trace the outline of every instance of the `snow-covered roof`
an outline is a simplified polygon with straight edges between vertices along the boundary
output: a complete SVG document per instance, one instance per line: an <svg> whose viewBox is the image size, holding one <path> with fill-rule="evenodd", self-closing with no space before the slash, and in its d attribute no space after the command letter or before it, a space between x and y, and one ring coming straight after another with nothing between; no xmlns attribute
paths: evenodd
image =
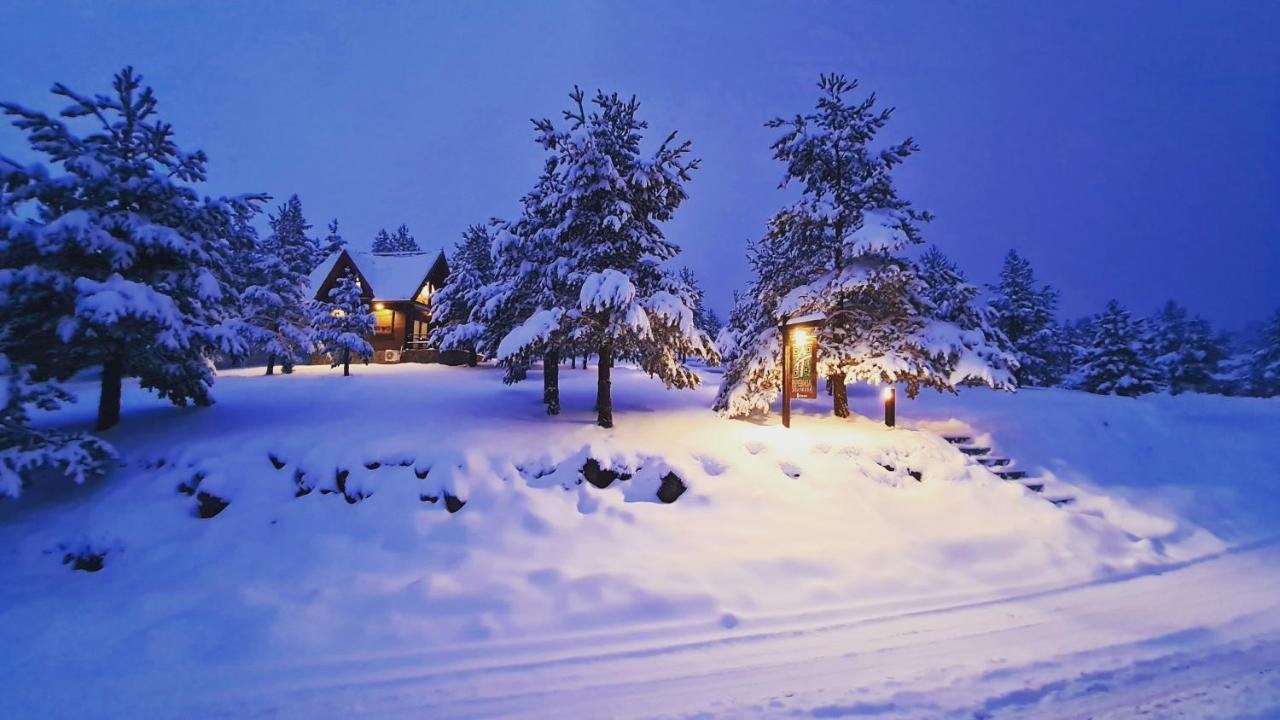
<svg viewBox="0 0 1280 720"><path fill-rule="evenodd" d="M826 315L820 312L816 312L792 318L788 318L785 322L785 326L824 322L826 319Z"/></svg>
<svg viewBox="0 0 1280 720"><path fill-rule="evenodd" d="M348 249L332 255L324 261L310 274L311 288L318 290L344 252L349 255L367 282L374 297L384 299L408 299L415 296L423 281L441 254L439 250L389 254L376 254L366 251L352 251Z"/></svg>

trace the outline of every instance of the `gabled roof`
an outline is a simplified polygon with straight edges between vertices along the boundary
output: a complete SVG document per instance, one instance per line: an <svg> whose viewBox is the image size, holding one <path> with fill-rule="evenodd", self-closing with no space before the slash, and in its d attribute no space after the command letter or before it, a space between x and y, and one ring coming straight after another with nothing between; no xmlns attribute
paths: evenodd
<svg viewBox="0 0 1280 720"><path fill-rule="evenodd" d="M345 254L351 259L376 299L401 300L414 298L437 262L443 261L443 251L425 251L409 253L375 254L365 251L353 251L345 249L324 260L310 275L311 286L317 293L333 271L340 258Z"/></svg>

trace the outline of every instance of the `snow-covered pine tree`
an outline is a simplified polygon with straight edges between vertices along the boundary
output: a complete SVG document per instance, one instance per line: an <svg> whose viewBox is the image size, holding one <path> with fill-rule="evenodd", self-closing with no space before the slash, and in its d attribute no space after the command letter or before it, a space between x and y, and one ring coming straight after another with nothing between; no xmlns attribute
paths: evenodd
<svg viewBox="0 0 1280 720"><path fill-rule="evenodd" d="M406 224L402 224L397 228L396 232L391 238L391 252L396 253L407 253L420 252L421 250L414 237L410 232Z"/></svg>
<svg viewBox="0 0 1280 720"><path fill-rule="evenodd" d="M0 353L0 497L19 495L24 483L39 471L52 471L71 478L78 483L101 475L115 455L114 448L89 434L36 428L30 425L29 408L51 411L73 399L56 382L35 380L30 365L15 365L6 355Z"/></svg>
<svg viewBox="0 0 1280 720"><path fill-rule="evenodd" d="M1214 335L1207 321L1198 317L1189 317L1187 310L1170 299L1157 313L1150 323L1153 333L1153 350L1162 385L1175 395L1184 392L1215 392L1221 363L1226 359L1225 347L1221 343L1222 338Z"/></svg>
<svg viewBox="0 0 1280 720"><path fill-rule="evenodd" d="M337 282L328 294L330 299L326 302L315 302L312 307L313 321L321 351L329 355L333 367L342 364L345 376L349 376L349 366L354 355L367 364L373 353L373 348L366 339L374 331L375 317L358 281L349 270Z"/></svg>
<svg viewBox="0 0 1280 720"><path fill-rule="evenodd" d="M1135 322L1127 311L1116 301L1112 300L1094 322L1094 337L1085 354L1082 372L1082 389L1092 393L1134 396L1155 392L1160 389L1159 375L1149 337L1149 331L1139 322Z"/></svg>
<svg viewBox="0 0 1280 720"><path fill-rule="evenodd" d="M1262 397L1272 397L1280 395L1280 310L1277 310L1264 329L1257 348L1251 355L1248 367L1248 384L1249 394Z"/></svg>
<svg viewBox="0 0 1280 720"><path fill-rule="evenodd" d="M537 190L526 199L526 229L514 234L514 254L527 260L523 271L537 296L534 313L504 338L498 349L499 360L510 368L526 365L535 353L557 352L568 341L581 341L597 350L597 423L612 428L611 367L618 357L634 358L642 368L671 387L694 387L700 378L678 359L683 356L717 357L711 340L694 326L692 312L683 299L690 290L660 266L678 254L678 247L665 238L658 224L667 221L686 197L684 186L698 161L688 159L690 144L669 135L650 157L642 155L640 146L647 124L637 118L639 102L597 92L589 112L584 93L576 87L571 95L573 106L563 114L569 127L560 129L548 119L535 122L539 142L550 156ZM544 372L552 365L544 354Z"/></svg>
<svg viewBox="0 0 1280 720"><path fill-rule="evenodd" d="M952 368L950 382L958 383L986 384L996 388L1013 389L1018 362L1016 353L997 325L994 310L979 298L979 288L968 283L962 270L935 246L930 246L919 260L917 274L922 284L921 296L931 305L931 318L942 323L930 323L928 333L938 333L941 337L931 346L940 349L948 356L939 364Z"/></svg>
<svg viewBox="0 0 1280 720"><path fill-rule="evenodd" d="M701 329L711 338L717 338L724 327L724 324L720 317L713 308L705 307Z"/></svg>
<svg viewBox="0 0 1280 720"><path fill-rule="evenodd" d="M339 229L338 221L335 217L329 224L327 228L327 234L323 240L319 243L317 254L312 263L312 269L318 267L324 260L345 248L346 242L341 235Z"/></svg>
<svg viewBox="0 0 1280 720"><path fill-rule="evenodd" d="M678 273L678 279L685 287L690 288L686 303L694 315L694 322L697 327L705 331L706 309L704 302L704 292L699 283L696 276L688 266L682 266Z"/></svg>
<svg viewBox="0 0 1280 720"><path fill-rule="evenodd" d="M1061 333L1055 320L1058 292L1048 285L1037 286L1031 262L1011 249L1004 259L999 282L991 288L993 293L992 306L995 311L997 326L1013 346L1019 363L1016 375L1019 385L1042 387L1053 386L1060 382L1070 363L1068 351L1061 346Z"/></svg>
<svg viewBox="0 0 1280 720"><path fill-rule="evenodd" d="M714 340L714 334L706 331L706 314L707 310L704 300L704 292L692 270L686 266L681 266L674 279L679 297L691 311L693 315L694 326Z"/></svg>
<svg viewBox="0 0 1280 720"><path fill-rule="evenodd" d="M395 244L390 234L384 228L379 230L373 241L371 249L373 254L390 254L396 252L394 248Z"/></svg>
<svg viewBox="0 0 1280 720"><path fill-rule="evenodd" d="M243 293L244 321L250 330L251 342L267 355L266 375L273 375L276 361L280 360L284 374L292 373L294 364L305 360L315 349L315 340L311 325L309 275L320 253L319 243L305 234L310 227L304 219L300 202L295 194L268 219L272 232L254 251L249 285Z"/></svg>
<svg viewBox="0 0 1280 720"><path fill-rule="evenodd" d="M516 222L494 221L495 235L491 253L495 263L495 279L477 293L476 313L484 327L484 345L495 349L504 370L503 383L510 384L524 380L534 361L541 357L543 369L543 398L547 414L556 416L560 412L558 372L562 352L574 352L584 344L581 338L570 338L557 323L525 327L518 341L514 338L504 355L502 345L506 338L545 308L572 305L571 289L565 282L550 282L545 271L559 254L554 242L554 230L559 220L552 215L553 207L543 200L556 191L559 180L556 173L557 157L549 151L535 187L521 198L522 212Z"/></svg>
<svg viewBox="0 0 1280 720"><path fill-rule="evenodd" d="M921 241L919 225L931 218L900 197L891 177L894 169L918 149L912 139L877 149L874 139L890 120L892 109L876 110L874 94L859 102L849 102L857 83L839 75L825 75L819 81L820 96L814 113L772 120L767 126L784 130L773 145L774 157L787 166L782 185L799 185L802 197L770 218L764 237L749 247L747 256L756 274L749 294L759 310L750 314L748 327L729 325L738 336L733 362L728 365L714 408L728 417L767 411L781 389L781 325L789 318L821 312L827 319L818 334L818 373L828 378L836 416L849 415L846 386L849 381L903 382L911 397L923 386L952 391L957 381L952 358L998 355L998 348L975 353L963 347L959 329L933 317L912 263L902 253ZM985 372L969 365L961 375L987 374L994 379L1002 374L997 367Z"/></svg>
<svg viewBox="0 0 1280 720"><path fill-rule="evenodd" d="M0 303L5 309L3 350L14 363L34 365L36 378L65 378L89 366L103 368L97 427L106 429L119 422L122 379L131 375L175 404L209 404L215 355L238 356L246 350L236 325L245 264L237 258L252 247L245 228L266 196L206 199L194 187L206 179L206 154L182 151L174 144L172 127L157 118L155 94L130 67L115 75L111 95L85 96L56 83L52 93L71 103L60 112L62 120L8 102L0 105L36 151L56 167L26 165L0 155ZM87 122L90 132L76 135L72 126Z"/></svg>
<svg viewBox="0 0 1280 720"><path fill-rule="evenodd" d="M490 228L476 223L467 228L457 245L450 263L450 273L445 285L432 297L432 319L431 342L441 350L465 349L469 354L469 365L476 366L478 352L490 353L492 349L487 346L485 327L476 310L482 298L484 289L496 279L491 251L493 240Z"/></svg>
<svg viewBox="0 0 1280 720"><path fill-rule="evenodd" d="M726 370L733 368L733 362L739 352L743 342L749 340L764 323L761 309L752 292L745 292L735 289L733 293L733 302L728 321L715 337L716 346L722 357L722 361L727 365Z"/></svg>
<svg viewBox="0 0 1280 720"><path fill-rule="evenodd" d="M924 284L923 296L931 303L933 316L945 320L953 320L967 314L977 295L977 289L968 283L961 269L935 245L930 245L921 256L918 262L919 275Z"/></svg>
<svg viewBox="0 0 1280 720"><path fill-rule="evenodd" d="M1091 315L1078 318L1073 321L1064 321L1058 328L1059 344L1062 350L1064 372L1057 386L1072 389L1081 389L1083 385L1083 370L1085 359L1092 344L1095 333L1096 316Z"/></svg>

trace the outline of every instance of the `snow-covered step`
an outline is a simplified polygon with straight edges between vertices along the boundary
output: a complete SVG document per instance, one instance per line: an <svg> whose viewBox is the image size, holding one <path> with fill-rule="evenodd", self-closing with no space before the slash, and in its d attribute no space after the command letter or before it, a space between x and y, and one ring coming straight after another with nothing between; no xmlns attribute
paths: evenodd
<svg viewBox="0 0 1280 720"><path fill-rule="evenodd" d="M951 434L940 436L974 462L1006 481L1017 482L1032 492L1039 494L1058 508L1074 503L1077 498L1070 496L1050 496L1044 495L1047 483L1043 477L1028 477L1028 472L1020 469L1011 469L1013 462L1012 458L995 455L992 447L976 444L972 435Z"/></svg>

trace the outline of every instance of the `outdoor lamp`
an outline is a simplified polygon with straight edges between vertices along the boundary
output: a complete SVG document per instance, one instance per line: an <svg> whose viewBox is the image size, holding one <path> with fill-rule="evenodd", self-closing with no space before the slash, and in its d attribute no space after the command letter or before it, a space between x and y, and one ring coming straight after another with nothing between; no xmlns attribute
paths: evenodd
<svg viewBox="0 0 1280 720"><path fill-rule="evenodd" d="M896 391L894 387L888 386L883 389L882 393L882 397L884 401L884 409L885 425L889 427L894 427L896 420Z"/></svg>

